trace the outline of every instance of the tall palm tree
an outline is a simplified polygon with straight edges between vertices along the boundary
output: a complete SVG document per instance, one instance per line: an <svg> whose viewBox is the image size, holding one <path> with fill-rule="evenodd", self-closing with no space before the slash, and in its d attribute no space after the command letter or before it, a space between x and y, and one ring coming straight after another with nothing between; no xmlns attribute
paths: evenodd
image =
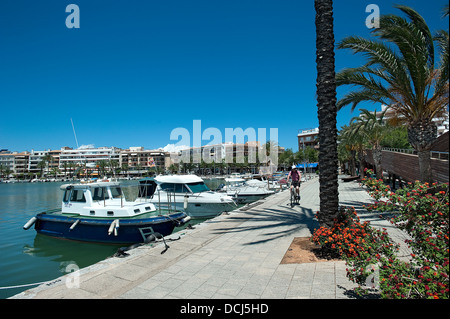
<svg viewBox="0 0 450 319"><path fill-rule="evenodd" d="M42 161L44 161L47 165L47 173L50 173L51 164L53 163L53 156L49 154L46 155L42 157ZM41 174L42 176L42 172L41 170Z"/></svg>
<svg viewBox="0 0 450 319"><path fill-rule="evenodd" d="M316 29L316 52L317 74L317 100L319 127L319 169L320 197L320 211L318 215L319 223L324 226L328 227L332 227L334 223L334 219L337 215L339 208L338 180L337 171L338 167L336 118L337 114L336 101L336 90L335 69L334 46L333 13L333 0L315 0L315 5L316 15L315 19Z"/></svg>
<svg viewBox="0 0 450 319"><path fill-rule="evenodd" d="M385 15L380 18L380 28L372 30L372 34L382 41L369 40L359 37L347 37L339 43L338 48L351 50L355 53L362 53L367 59L367 63L361 67L345 69L337 74L336 78L338 86L345 85L359 86L359 90L350 92L337 103L338 109L352 103L352 111L361 101L369 101L389 105L397 119L406 122L408 130L408 139L413 148L418 151L421 179L428 182L432 181L430 153L430 148L437 135L437 129L432 120L436 117L442 116L448 107L449 97L448 31L441 31L433 37L423 17L413 9L406 6L398 5L394 7L399 9L406 15L408 19L393 15ZM435 64L435 40L440 48L440 61L437 68Z"/></svg>

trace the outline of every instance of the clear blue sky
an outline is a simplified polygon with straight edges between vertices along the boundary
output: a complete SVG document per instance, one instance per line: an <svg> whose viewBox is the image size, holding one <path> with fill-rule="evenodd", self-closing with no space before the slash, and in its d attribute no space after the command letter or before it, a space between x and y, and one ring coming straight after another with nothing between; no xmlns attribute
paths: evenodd
<svg viewBox="0 0 450 319"><path fill-rule="evenodd" d="M65 146L76 147L70 119L74 121L79 144L122 147L143 146L150 149L178 142L170 140L170 132L177 127L184 127L192 133L192 120L202 120L202 129L215 126L225 135L225 128L278 128L279 145L297 150L297 130L318 127L315 95L316 87L314 1L298 0L135 0L131 1L73 0L0 0L0 146L14 151L56 149ZM406 0L390 1L336 0L334 5L336 42L349 35L369 36L365 24L367 4L376 3L383 14L400 12L391 5L398 3L412 6L424 16L432 30L447 28L448 19L441 20L441 10L448 0ZM80 9L80 29L66 29L66 5L76 3ZM357 65L363 60L345 51L337 51L336 56L336 70ZM346 108L338 113L338 129L356 115ZM345 91L338 89L338 97Z"/></svg>

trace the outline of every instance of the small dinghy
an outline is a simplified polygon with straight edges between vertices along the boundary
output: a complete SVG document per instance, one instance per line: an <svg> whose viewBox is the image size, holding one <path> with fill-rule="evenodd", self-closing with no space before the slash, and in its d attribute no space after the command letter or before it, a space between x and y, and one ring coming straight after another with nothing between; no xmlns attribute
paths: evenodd
<svg viewBox="0 0 450 319"><path fill-rule="evenodd" d="M191 219L183 211L158 210L151 202L130 202L126 201L119 183L102 181L89 183L67 184L60 186L63 191L62 208L41 213L32 218L24 225L24 229L28 229L34 225L37 233L65 239L91 242L115 244L124 244L145 242L146 238L154 233L158 233L164 236L170 235L176 227L186 223Z"/></svg>

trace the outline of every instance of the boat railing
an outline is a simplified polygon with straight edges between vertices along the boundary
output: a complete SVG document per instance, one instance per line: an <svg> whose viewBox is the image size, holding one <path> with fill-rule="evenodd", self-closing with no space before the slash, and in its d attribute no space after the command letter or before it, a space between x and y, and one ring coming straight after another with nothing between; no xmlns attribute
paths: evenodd
<svg viewBox="0 0 450 319"><path fill-rule="evenodd" d="M170 213L177 211L176 193L173 191L165 189L163 193L167 195L167 200L164 194L163 198L159 189L154 191L151 196L145 196L147 193L145 189L143 190L146 186L138 185L124 185L126 186L121 186L122 190L121 203L122 208L124 202L134 202L138 200L141 202L152 202L157 208L161 215L161 207L163 207Z"/></svg>

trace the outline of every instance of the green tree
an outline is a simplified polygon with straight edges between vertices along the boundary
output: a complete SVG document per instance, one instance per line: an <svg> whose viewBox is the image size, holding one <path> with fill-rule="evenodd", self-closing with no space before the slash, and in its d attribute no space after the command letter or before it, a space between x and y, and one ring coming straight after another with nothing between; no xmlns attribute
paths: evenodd
<svg viewBox="0 0 450 319"><path fill-rule="evenodd" d="M98 162L97 160L96 166L101 176L102 177L106 175L108 165L108 161L106 160L99 160Z"/></svg>
<svg viewBox="0 0 450 319"><path fill-rule="evenodd" d="M42 157L42 162L43 160L46 164L47 169L47 173L51 172L50 171L50 167L53 161L53 156L52 156L49 154L46 155ZM41 177L42 175L42 169L41 171Z"/></svg>
<svg viewBox="0 0 450 319"><path fill-rule="evenodd" d="M43 170L45 169L46 165L47 165L45 160L41 160L37 165L37 166L40 170L40 176L43 177Z"/></svg>
<svg viewBox="0 0 450 319"><path fill-rule="evenodd" d="M367 59L367 63L361 67L343 69L336 77L338 86L345 85L357 86L359 90L352 91L344 96L337 104L338 109L350 104L353 110L360 102L369 101L388 105L399 120L406 121L409 141L419 156L419 167L422 181L432 182L430 148L437 135L437 129L432 119L443 114L448 106L449 80L449 69L448 58L449 54L448 31L441 30L433 37L425 21L421 15L411 8L403 5L395 5L406 15L407 19L396 15L385 15L380 18L380 28L373 29L372 34L382 41L370 40L359 37L347 37L338 44L338 48L351 50L355 53L362 53ZM435 65L435 40L440 50L439 64Z"/></svg>
<svg viewBox="0 0 450 319"><path fill-rule="evenodd" d="M333 0L315 0L315 5L316 15L315 19L316 29L316 53L317 75L317 99L319 127L319 143L320 145L319 156L320 210L318 215L319 223L323 226L332 227L339 210L338 181L337 169L338 169L336 116L337 116L336 101L336 90L335 69L334 46L333 13Z"/></svg>
<svg viewBox="0 0 450 319"><path fill-rule="evenodd" d="M365 138L372 149L372 155L375 165L377 179L382 179L382 168L381 163L382 157L381 142L387 134L387 128L384 122L384 116L385 112L383 112L378 116L377 112L371 112L363 108L359 117L354 117L350 122L355 123L354 130L355 133L361 133Z"/></svg>

